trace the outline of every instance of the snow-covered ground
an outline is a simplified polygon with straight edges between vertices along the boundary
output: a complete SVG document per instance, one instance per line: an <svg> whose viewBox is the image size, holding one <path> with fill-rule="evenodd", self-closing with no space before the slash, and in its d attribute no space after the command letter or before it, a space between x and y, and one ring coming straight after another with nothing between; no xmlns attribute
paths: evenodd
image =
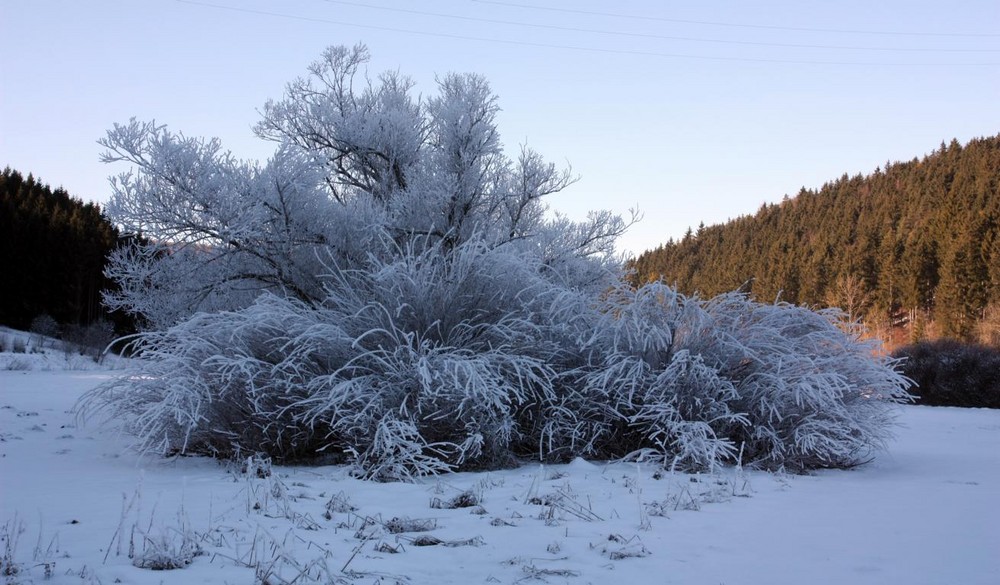
<svg viewBox="0 0 1000 585"><path fill-rule="evenodd" d="M0 371L0 527L4 534L0 554L11 556L18 573L2 577L13 583L75 583L252 583L262 578L268 583L497 583L860 584L1000 584L1000 411L904 406L897 441L873 462L855 470L788 476L731 470L703 476L660 474L652 467L584 462L430 478L415 484L373 484L350 479L343 467L275 467L270 474L199 458L143 459L123 449L128 439L92 425L80 426L71 411L77 397L112 374L102 372ZM191 563L171 572L135 567L173 560ZM455 500L479 500L478 506L447 508Z"/></svg>
<svg viewBox="0 0 1000 585"><path fill-rule="evenodd" d="M122 369L129 361L111 353L95 358L93 349L88 349L81 353L80 348L53 338L0 326L0 371L66 371Z"/></svg>

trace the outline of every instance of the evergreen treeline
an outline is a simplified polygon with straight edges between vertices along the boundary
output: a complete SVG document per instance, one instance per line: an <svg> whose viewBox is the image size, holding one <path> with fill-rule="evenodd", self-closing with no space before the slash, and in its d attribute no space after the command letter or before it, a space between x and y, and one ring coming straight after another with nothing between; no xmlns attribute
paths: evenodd
<svg viewBox="0 0 1000 585"><path fill-rule="evenodd" d="M803 189L795 197L761 207L755 215L741 217L722 225L705 227L644 253L633 261L637 283L661 278L684 293L708 296L743 288L759 300L781 300L815 306L838 306L887 337L892 327L907 326L911 342L929 336L990 341L996 338L1000 298L1000 142L999 136L971 140L965 147L954 140L921 159L889 164L867 176L843 176L816 191Z"/></svg>
<svg viewBox="0 0 1000 585"><path fill-rule="evenodd" d="M119 232L102 214L98 205L72 197L62 189L53 190L30 174L26 177L8 167L0 175L0 298L0 324L26 331L36 317L46 314L65 325L87 325L108 317L101 304L101 290L115 285L103 276L107 254L118 245ZM120 317L116 320L120 330L125 324Z"/></svg>

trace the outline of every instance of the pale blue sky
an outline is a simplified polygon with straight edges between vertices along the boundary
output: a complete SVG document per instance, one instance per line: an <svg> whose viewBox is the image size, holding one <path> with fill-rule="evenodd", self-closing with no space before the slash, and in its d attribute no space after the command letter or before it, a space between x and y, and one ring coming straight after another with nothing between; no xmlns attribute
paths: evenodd
<svg viewBox="0 0 1000 585"><path fill-rule="evenodd" d="M1000 1L738 1L456 0L337 2L318 0L73 0L0 0L0 164L33 174L84 199L107 200L107 176L126 169L100 164L97 141L114 122L154 119L188 135L217 136L240 158L266 158L273 146L254 138L250 129L266 99L281 97L285 83L300 75L327 45L365 42L373 53L372 73L394 68L415 78L421 91L433 94L434 73L472 71L484 74L500 97L502 138L511 152L525 142L554 162L571 165L581 181L549 201L552 208L579 219L590 209L641 209L646 218L621 241L623 250L638 252L683 234L687 227L721 222L846 174L867 173L888 161L922 156L946 140L1000 134Z"/></svg>

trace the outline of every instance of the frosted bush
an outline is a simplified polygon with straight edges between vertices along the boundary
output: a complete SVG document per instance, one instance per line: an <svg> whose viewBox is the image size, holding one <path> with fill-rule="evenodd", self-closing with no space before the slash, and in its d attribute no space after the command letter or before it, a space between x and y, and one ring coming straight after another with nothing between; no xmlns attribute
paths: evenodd
<svg viewBox="0 0 1000 585"><path fill-rule="evenodd" d="M762 467L798 470L822 467L849 467L865 461L875 449L881 448L891 435L892 403L910 399L905 390L910 383L895 369L898 362L879 352L876 341L862 341L860 327L835 310L815 311L782 303L760 304L734 292L703 303L708 322L691 330L677 345L699 355L735 387L736 399L730 402L730 409L741 414L742 423L728 426L726 436L740 448L745 459Z"/></svg>
<svg viewBox="0 0 1000 585"><path fill-rule="evenodd" d="M547 213L544 198L575 180L526 148L510 159L498 139L496 98L481 76L452 74L439 79L436 96L415 96L412 81L395 72L368 79L366 48L334 47L310 68L310 76L289 84L284 100L268 103L256 132L277 145L275 155L263 165L238 161L214 140L191 139L155 124L132 121L107 133L105 161L129 163L133 171L117 176L108 210L116 222L145 236L116 252L107 271L120 287L106 299L110 306L139 315L149 328L131 341L140 371L110 382L84 398L82 413L120 419L143 451L236 457L260 453L279 461L347 457L362 477L388 481L459 469L504 467L525 458L564 461L576 456L651 458L669 467L706 468L735 461L795 469L856 465L889 437L892 403L905 398L905 380L834 315L781 304L763 306L735 293L707 301L684 297L659 282L631 289L613 248L631 221L607 212L593 212L581 223Z"/></svg>
<svg viewBox="0 0 1000 585"><path fill-rule="evenodd" d="M822 467L849 467L863 462L890 437L894 403L908 399L907 380L896 371L897 361L878 353L874 342L861 341L861 331L834 311L817 312L786 304L760 304L737 292L706 301L683 297L662 284L652 283L632 292L623 286L603 296L601 308L582 321L582 364L565 372L573 399L549 422L554 434L573 438L579 452L606 457L628 457L659 460L668 467L703 469L736 461L761 467L800 470ZM575 306L577 316L587 312Z"/></svg>
<svg viewBox="0 0 1000 585"><path fill-rule="evenodd" d="M490 288L457 286L436 305L413 306L434 293L389 285L397 279L410 285L439 268L412 263L408 269L383 267L378 287L372 274L355 275L364 284L330 295L326 306L314 307L266 293L241 312L200 314L164 332L145 333L134 343L144 366L141 375L116 379L86 398L86 410L108 409L136 434L141 449L229 456L262 451L281 460L311 458L325 453L350 456L364 478L398 479L447 470L506 466L525 456L560 461L579 455L654 459L671 468L704 469L733 462L793 470L857 465L890 437L892 404L905 398L905 382L887 358L875 357L870 346L838 327L836 315L785 305L762 305L735 294L705 302L680 296L658 284L622 298L611 296L586 310L567 302L567 295L540 300L534 310L551 312L543 317L514 302L506 311L477 309L477 295ZM480 254L477 270L493 270ZM567 307L578 310L575 320L565 320Z"/></svg>

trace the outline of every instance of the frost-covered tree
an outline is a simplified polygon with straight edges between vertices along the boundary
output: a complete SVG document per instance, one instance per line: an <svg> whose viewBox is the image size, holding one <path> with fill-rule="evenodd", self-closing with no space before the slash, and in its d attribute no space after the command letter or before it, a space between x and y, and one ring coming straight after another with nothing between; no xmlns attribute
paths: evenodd
<svg viewBox="0 0 1000 585"><path fill-rule="evenodd" d="M365 478L396 479L451 469L504 466L524 457L559 460L579 455L654 458L669 466L700 469L733 461L794 469L855 465L887 438L891 403L904 398L904 380L833 316L786 305L762 305L736 294L704 302L654 282L637 290L628 287L613 243L633 219L595 211L583 223L546 215L545 196L569 186L574 179L526 148L510 159L498 139L496 99L483 77L453 74L440 78L435 96L416 98L412 81L396 73L366 75L367 49L336 47L310 68L310 76L290 84L283 100L268 103L256 132L277 145L274 156L263 165L238 161L215 141L186 138L153 123L130 122L107 133L105 160L129 162L131 170L117 177L108 211L117 223L145 236L115 254L108 272L121 286L106 302L145 318L149 330L132 341L144 375L118 378L87 397L83 407L123 419L144 450L232 455L258 451L287 461L329 454L350 459Z"/></svg>
<svg viewBox="0 0 1000 585"><path fill-rule="evenodd" d="M201 140L172 133L160 125L135 121L114 127L102 141L105 161L130 163L132 170L115 178L107 213L128 230L148 238L114 254L109 273L123 289L107 296L109 306L141 315L153 329L176 324L196 312L244 308L264 290L312 304L322 300L328 273L365 267L373 256L382 260L439 244L447 251L473 239L491 247L532 248L555 274L593 284L612 258L614 241L628 222L608 212L595 214L585 223L546 220L543 198L568 186L574 179L526 147L513 161L505 156L496 125L496 97L480 76L451 74L438 81L438 95L421 100L413 95L413 82L392 72L370 80L363 70L369 54L363 46L331 48L310 69L310 76L289 84L284 100L267 103L257 134L278 144L275 155L263 165L236 160L217 140ZM576 259L584 259L591 268L580 273Z"/></svg>

